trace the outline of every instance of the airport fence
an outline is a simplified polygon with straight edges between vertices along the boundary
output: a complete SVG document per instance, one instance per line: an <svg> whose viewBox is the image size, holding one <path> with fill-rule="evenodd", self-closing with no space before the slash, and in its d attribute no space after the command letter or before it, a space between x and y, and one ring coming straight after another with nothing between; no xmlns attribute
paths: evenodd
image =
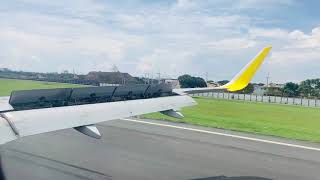
<svg viewBox="0 0 320 180"><path fill-rule="evenodd" d="M191 96L198 96L212 98L218 99L237 100L246 101L259 102L268 103L283 104L294 105L310 107L320 107L320 100L318 99L297 98L290 97L272 96L259 95L247 94L227 93L226 93L207 92L209 93L196 93Z"/></svg>

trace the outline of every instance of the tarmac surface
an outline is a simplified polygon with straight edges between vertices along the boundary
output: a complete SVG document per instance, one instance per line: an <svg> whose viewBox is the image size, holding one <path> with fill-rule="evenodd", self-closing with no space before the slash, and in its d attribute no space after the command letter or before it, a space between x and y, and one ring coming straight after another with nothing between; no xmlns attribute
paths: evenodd
<svg viewBox="0 0 320 180"><path fill-rule="evenodd" d="M135 121L127 120L114 120L97 125L103 136L100 140L88 137L72 129L65 130L23 138L5 145L1 146L1 161L4 177L9 180L23 179L27 180L48 179L103 179L126 180L162 179L171 180L316 180L320 179L320 144L310 143L256 135L188 125L180 123L171 123L162 121L148 120Z"/></svg>

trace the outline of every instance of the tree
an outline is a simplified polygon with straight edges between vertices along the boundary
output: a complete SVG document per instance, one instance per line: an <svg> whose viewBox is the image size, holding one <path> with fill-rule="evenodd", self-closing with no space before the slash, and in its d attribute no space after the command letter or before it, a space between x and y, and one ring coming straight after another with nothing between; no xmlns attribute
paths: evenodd
<svg viewBox="0 0 320 180"><path fill-rule="evenodd" d="M306 80L301 82L299 89L302 95L308 97L320 97L320 79L308 79Z"/></svg>
<svg viewBox="0 0 320 180"><path fill-rule="evenodd" d="M216 82L220 85L224 85L228 83L230 81L226 80L223 80Z"/></svg>
<svg viewBox="0 0 320 180"><path fill-rule="evenodd" d="M114 64L112 67L112 72L120 72L117 66Z"/></svg>
<svg viewBox="0 0 320 180"><path fill-rule="evenodd" d="M236 92L238 93L247 94L252 94L254 91L254 85L250 83L242 90Z"/></svg>
<svg viewBox="0 0 320 180"><path fill-rule="evenodd" d="M191 75L184 74L186 75L179 76L178 78L181 88L188 88L203 87L207 87L207 85L203 78L190 76Z"/></svg>
<svg viewBox="0 0 320 180"><path fill-rule="evenodd" d="M285 96L294 97L299 96L300 92L299 89L299 85L295 83L291 82L287 82L289 83L286 83L282 89L282 91Z"/></svg>
<svg viewBox="0 0 320 180"><path fill-rule="evenodd" d="M266 90L265 95L274 96L282 96L283 94L283 89L279 87L266 87Z"/></svg>

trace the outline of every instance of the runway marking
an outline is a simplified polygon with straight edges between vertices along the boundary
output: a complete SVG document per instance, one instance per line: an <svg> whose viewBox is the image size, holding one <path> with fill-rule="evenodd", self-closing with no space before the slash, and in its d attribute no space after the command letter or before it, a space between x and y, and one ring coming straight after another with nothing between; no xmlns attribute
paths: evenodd
<svg viewBox="0 0 320 180"><path fill-rule="evenodd" d="M203 133L216 135L234 138L252 141L280 145L290 147L298 148L303 149L316 151L320 151L320 148L311 147L307 146L293 144L281 142L274 141L256 138L248 137L244 136L236 135L211 131L198 129L185 127L178 126L165 124L150 122L138 120L124 118L120 120L146 124L160 126L173 128L178 129L186 130Z"/></svg>

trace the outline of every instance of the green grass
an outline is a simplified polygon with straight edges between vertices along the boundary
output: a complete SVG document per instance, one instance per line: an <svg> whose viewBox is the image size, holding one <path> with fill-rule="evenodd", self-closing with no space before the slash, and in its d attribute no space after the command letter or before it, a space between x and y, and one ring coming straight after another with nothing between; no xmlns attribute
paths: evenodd
<svg viewBox="0 0 320 180"><path fill-rule="evenodd" d="M76 87L80 87L84 85L69 84L61 83L47 82L35 81L25 80L5 79L1 79L0 77L0 96L9 96L13 90L20 90L39 89L44 89L59 88Z"/></svg>
<svg viewBox="0 0 320 180"><path fill-rule="evenodd" d="M203 126L227 129L239 131L250 132L259 134L270 135L294 139L305 140L317 142L320 142L320 109L286 105L269 104L238 101L219 100L215 99L201 98L195 98L199 105L191 107L185 108L181 111L185 115L185 119L179 120L162 115L158 113L149 114L144 116L146 118L159 119L182 122Z"/></svg>

